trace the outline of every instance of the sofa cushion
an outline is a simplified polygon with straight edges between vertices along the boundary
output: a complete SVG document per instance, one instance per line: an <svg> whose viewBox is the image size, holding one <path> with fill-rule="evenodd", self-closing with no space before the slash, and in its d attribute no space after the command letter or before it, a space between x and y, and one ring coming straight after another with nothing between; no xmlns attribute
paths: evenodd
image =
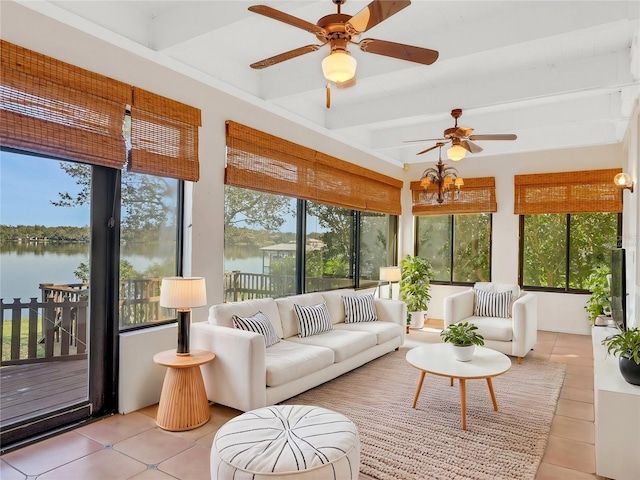
<svg viewBox="0 0 640 480"><path fill-rule="evenodd" d="M265 341L265 344L267 348L279 342L280 338L276 334L270 321L264 313L259 311L250 317L241 317L237 315L232 315L232 320L234 328L257 333L263 336Z"/></svg>
<svg viewBox="0 0 640 480"><path fill-rule="evenodd" d="M344 305L345 315L345 323L370 322L378 320L374 303L374 297L372 293L367 295L355 296L344 296L342 297Z"/></svg>
<svg viewBox="0 0 640 480"><path fill-rule="evenodd" d="M309 294L304 294L287 297L279 298L275 300L279 314L280 319L282 324L283 338L287 338L298 335L298 330L297 319L294 310L294 304L305 306L308 306L320 303L324 301L323 295L320 293L311 293Z"/></svg>
<svg viewBox="0 0 640 480"><path fill-rule="evenodd" d="M401 337L403 328L400 325L393 322L385 321L377 321L373 322L342 323L334 326L335 329L349 331L358 331L371 333L376 335L376 341L378 345L398 337Z"/></svg>
<svg viewBox="0 0 640 480"><path fill-rule="evenodd" d="M478 328L477 333L481 334L485 340L504 341L513 341L513 330L512 319L508 318L488 317L472 316L463 320L475 324Z"/></svg>
<svg viewBox="0 0 640 480"><path fill-rule="evenodd" d="M321 293L326 303L332 323L335 324L340 323L345 321L345 310L342 296L355 296L356 294L355 289L340 289Z"/></svg>
<svg viewBox="0 0 640 480"><path fill-rule="evenodd" d="M510 315L510 308L512 293L510 290L502 292L491 292L478 289L474 289L475 297L475 301L474 316L508 318Z"/></svg>
<svg viewBox="0 0 640 480"><path fill-rule="evenodd" d="M210 324L233 328L232 316L237 315L241 317L250 317L259 311L263 312L267 317L271 323L277 336L283 339L283 329L279 311L275 300L271 298L248 300L240 302L231 302L214 305L210 307L208 320Z"/></svg>
<svg viewBox="0 0 640 480"><path fill-rule="evenodd" d="M296 315L298 326L298 337L307 337L333 329L325 301L316 305L305 306L294 304L294 310Z"/></svg>
<svg viewBox="0 0 640 480"><path fill-rule="evenodd" d="M334 363L334 353L331 349L309 345L303 345L291 342L288 340L283 340L267 350L266 359L266 386L273 387L282 385L320 370L329 366Z"/></svg>
<svg viewBox="0 0 640 480"><path fill-rule="evenodd" d="M292 337L287 341L308 345L313 345L332 349L334 352L334 358L335 362L340 362L353 356L376 345L376 336L372 333L360 331L351 331L334 329L320 334L302 338L298 337Z"/></svg>

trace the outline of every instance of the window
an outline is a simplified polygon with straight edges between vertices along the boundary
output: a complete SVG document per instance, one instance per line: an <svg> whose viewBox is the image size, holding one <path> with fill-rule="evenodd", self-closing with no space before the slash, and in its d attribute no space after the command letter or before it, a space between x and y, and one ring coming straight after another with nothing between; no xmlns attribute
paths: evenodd
<svg viewBox="0 0 640 480"><path fill-rule="evenodd" d="M487 213L463 215L440 215L416 217L416 254L428 259L432 265L433 276L432 281L450 283L474 283L478 281L490 281L491 251L491 214Z"/></svg>
<svg viewBox="0 0 640 480"><path fill-rule="evenodd" d="M621 220L619 213L581 213L579 214L537 214L520 216L521 239L520 284L526 287L537 287L569 291L586 289L585 284L587 278L596 265L610 265L610 250L616 247Z"/></svg>
<svg viewBox="0 0 640 480"><path fill-rule="evenodd" d="M395 264L397 250L396 243L397 216L387 214L368 212L360 212L359 249L359 287L372 287L378 285L380 268Z"/></svg>

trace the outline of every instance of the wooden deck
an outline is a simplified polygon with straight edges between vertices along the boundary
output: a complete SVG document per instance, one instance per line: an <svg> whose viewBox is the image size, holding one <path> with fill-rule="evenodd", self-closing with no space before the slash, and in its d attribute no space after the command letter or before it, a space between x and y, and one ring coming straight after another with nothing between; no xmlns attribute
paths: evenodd
<svg viewBox="0 0 640 480"><path fill-rule="evenodd" d="M35 416L86 400L88 396L88 359L81 360L55 361L40 363L4 366L0 368L0 428L22 421Z"/></svg>

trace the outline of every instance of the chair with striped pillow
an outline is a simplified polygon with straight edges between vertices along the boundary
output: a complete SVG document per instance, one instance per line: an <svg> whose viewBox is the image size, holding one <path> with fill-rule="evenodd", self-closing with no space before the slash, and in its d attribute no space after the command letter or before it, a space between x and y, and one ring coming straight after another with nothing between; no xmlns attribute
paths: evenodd
<svg viewBox="0 0 640 480"><path fill-rule="evenodd" d="M447 296L444 301L444 321L445 327L460 322L469 322L475 324L478 328L478 332L485 338L485 346L509 355L517 357L519 364L524 356L532 349L537 340L537 298L535 294L521 291L517 284L502 284L487 282L478 282L469 290Z"/></svg>

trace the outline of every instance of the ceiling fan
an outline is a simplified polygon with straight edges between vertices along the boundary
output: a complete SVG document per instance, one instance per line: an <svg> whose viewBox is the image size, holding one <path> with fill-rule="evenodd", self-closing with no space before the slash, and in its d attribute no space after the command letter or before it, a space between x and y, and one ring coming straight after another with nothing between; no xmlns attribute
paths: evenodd
<svg viewBox="0 0 640 480"><path fill-rule="evenodd" d="M483 149L472 141L493 140L517 140L516 134L498 134L470 135L474 130L474 128L458 126L458 120L462 115L462 109L456 108L451 111L451 115L455 120L454 127L444 130L443 138L439 138L405 141L408 142L416 142L437 141L436 145L419 152L415 155L420 155L440 147L445 143L451 142L452 146L447 151L448 158L453 161L458 161L465 157L467 151L471 153L480 153Z"/></svg>
<svg viewBox="0 0 640 480"><path fill-rule="evenodd" d="M328 44L331 49L330 54L322 60L322 70L327 81L335 84L339 88L346 88L355 84L356 61L347 50L347 45L351 43L359 46L362 51L428 65L436 61L439 53L434 50L382 40L367 38L356 42L355 38L411 4L409 0L390 1L386 0L374 0L368 5L353 16L341 13L341 6L348 0L332 0L337 7L337 13L324 16L314 24L265 5L255 5L248 8L251 11L305 30L315 35L322 44L312 44L301 47L261 60L250 65L253 69L262 69L299 56L315 51ZM327 108L330 108L330 91L328 82L327 89Z"/></svg>

